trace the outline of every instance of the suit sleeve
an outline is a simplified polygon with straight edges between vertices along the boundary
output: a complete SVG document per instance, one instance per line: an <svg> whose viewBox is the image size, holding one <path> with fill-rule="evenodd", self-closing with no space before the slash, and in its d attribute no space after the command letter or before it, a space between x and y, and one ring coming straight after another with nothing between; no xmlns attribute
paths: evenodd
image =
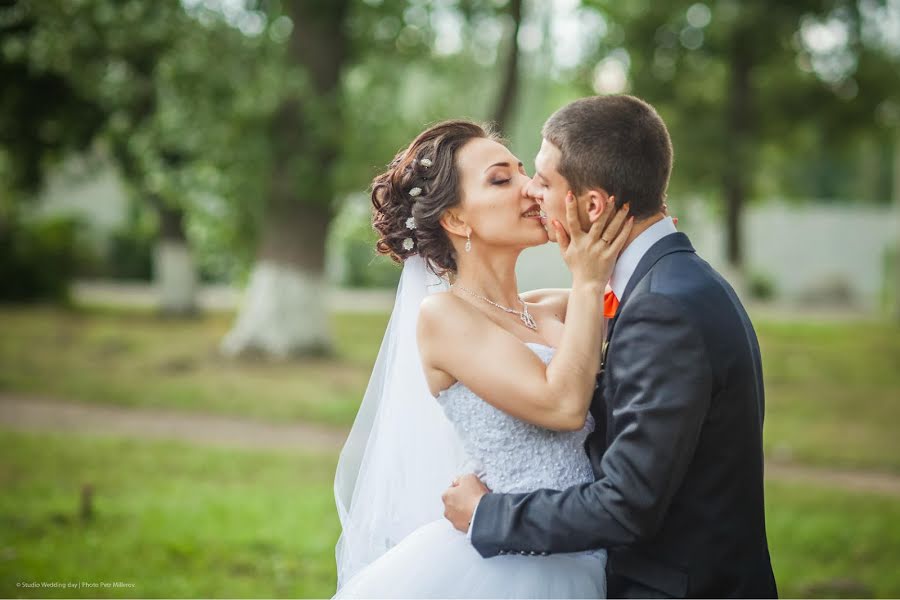
<svg viewBox="0 0 900 600"><path fill-rule="evenodd" d="M488 494L481 499L472 528L472 543L483 557L512 553L553 553L581 551L634 543L655 535L692 459L709 406L712 388L711 366L701 334L679 305L665 296L646 294L632 300L619 318L609 354L606 377L610 378L612 417L607 425L613 438L601 462L602 475L597 481L561 490L540 490L525 494Z"/></svg>

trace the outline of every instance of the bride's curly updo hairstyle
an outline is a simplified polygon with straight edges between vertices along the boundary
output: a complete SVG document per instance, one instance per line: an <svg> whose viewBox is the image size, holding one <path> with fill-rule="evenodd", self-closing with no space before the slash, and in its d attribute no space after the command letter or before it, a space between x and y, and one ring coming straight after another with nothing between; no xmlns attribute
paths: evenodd
<svg viewBox="0 0 900 600"><path fill-rule="evenodd" d="M389 256L398 263L415 254L420 255L438 276L457 271L456 256L448 235L439 222L446 210L459 204L461 200L460 177L456 160L459 149L472 139L483 138L500 141L499 137L489 128L466 120L452 120L439 123L420 133L407 148L399 152L388 166L387 170L375 177L372 184L373 226L380 235L375 247L379 253Z"/></svg>

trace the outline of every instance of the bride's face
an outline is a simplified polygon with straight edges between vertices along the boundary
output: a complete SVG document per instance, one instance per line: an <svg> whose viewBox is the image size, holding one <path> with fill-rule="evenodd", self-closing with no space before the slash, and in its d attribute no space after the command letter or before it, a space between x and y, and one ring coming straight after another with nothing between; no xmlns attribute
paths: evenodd
<svg viewBox="0 0 900 600"><path fill-rule="evenodd" d="M471 231L473 250L482 245L522 248L540 245L548 241L547 233L541 223L539 207L536 201L525 194L525 188L530 181L520 160L503 145L490 139L478 138L470 141L458 151L457 160L460 176L461 203L456 211L457 216Z"/></svg>

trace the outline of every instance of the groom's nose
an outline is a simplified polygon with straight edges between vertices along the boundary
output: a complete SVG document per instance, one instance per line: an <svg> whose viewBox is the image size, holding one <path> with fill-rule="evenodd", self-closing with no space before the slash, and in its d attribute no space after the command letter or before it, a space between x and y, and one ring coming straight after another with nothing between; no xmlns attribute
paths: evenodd
<svg viewBox="0 0 900 600"><path fill-rule="evenodd" d="M538 186L535 184L533 179L529 179L524 188L524 193L527 197L539 202L541 202L543 199L542 195L540 194Z"/></svg>

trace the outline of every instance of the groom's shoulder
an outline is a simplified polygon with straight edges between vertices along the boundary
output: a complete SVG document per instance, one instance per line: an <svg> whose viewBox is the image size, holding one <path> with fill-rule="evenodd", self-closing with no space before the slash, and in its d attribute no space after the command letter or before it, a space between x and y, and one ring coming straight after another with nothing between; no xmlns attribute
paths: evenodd
<svg viewBox="0 0 900 600"><path fill-rule="evenodd" d="M635 291L634 296L639 297L645 295L660 299L665 303L679 307L682 313L697 322L710 323L715 322L720 323L722 319L729 320L739 317L745 312L738 296L728 281L709 264L695 253L681 253L664 257L654 266Z"/></svg>
<svg viewBox="0 0 900 600"><path fill-rule="evenodd" d="M697 311L703 311L705 306L719 298L724 299L722 284L724 280L702 259L693 253L679 253L665 256L655 263L634 289L627 304L649 306L659 304L678 307L682 313L691 314Z"/></svg>
<svg viewBox="0 0 900 600"><path fill-rule="evenodd" d="M674 297L692 296L715 293L724 280L709 264L694 252L683 252L668 255L663 257L653 266L645 279L644 291Z"/></svg>

